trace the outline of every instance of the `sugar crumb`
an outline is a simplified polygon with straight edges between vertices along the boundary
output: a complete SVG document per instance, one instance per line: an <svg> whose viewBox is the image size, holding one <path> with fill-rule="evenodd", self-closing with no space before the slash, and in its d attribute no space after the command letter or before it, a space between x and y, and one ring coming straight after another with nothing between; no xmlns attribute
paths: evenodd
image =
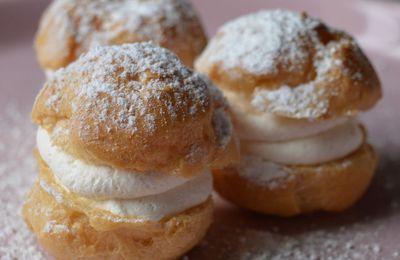
<svg viewBox="0 0 400 260"><path fill-rule="evenodd" d="M258 184L259 185L266 185L270 189L275 189L283 185L292 178L291 171L288 167L271 162L258 157L250 155L243 155L241 160L238 165L238 173L242 176L246 178L250 181Z"/></svg>
<svg viewBox="0 0 400 260"><path fill-rule="evenodd" d="M69 232L69 228L66 226L62 224L58 224L57 221L53 220L47 222L43 228L43 232L48 233L52 233L56 234L63 233L67 233Z"/></svg>
<svg viewBox="0 0 400 260"><path fill-rule="evenodd" d="M1 161L0 167L0 203L2 206L0 213L0 259L39 260L46 258L37 245L34 234L30 231L23 221L20 212L21 206L35 179L37 173L35 160L32 153L35 139L35 127L30 123L28 111L23 112L21 108L13 103L3 105L5 108L0 115L0 134L7 137L2 140L2 144L5 148L0 150Z"/></svg>

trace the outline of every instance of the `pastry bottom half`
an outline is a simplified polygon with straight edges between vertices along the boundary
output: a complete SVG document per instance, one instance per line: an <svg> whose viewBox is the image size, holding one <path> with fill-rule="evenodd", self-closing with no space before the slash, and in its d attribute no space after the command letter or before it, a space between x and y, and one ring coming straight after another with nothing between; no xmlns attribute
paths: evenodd
<svg viewBox="0 0 400 260"><path fill-rule="evenodd" d="M26 223L36 235L39 242L48 253L58 259L175 259L187 252L203 238L212 221L213 205L211 198L199 205L185 211L163 219L159 221L147 221L134 216L129 218L113 214L109 212L91 207L87 198L81 201L79 197L62 189L54 180L52 173L45 163L38 157L40 169L40 178L34 185L23 206L22 213Z"/></svg>
<svg viewBox="0 0 400 260"><path fill-rule="evenodd" d="M286 217L318 211L326 211L333 212L342 211L350 207L361 197L368 187L372 179L377 166L378 156L371 145L364 143L360 148L351 154L344 158L319 165L307 166L287 166L288 174L282 179L275 179L272 187L256 181L249 179L238 173L238 168L232 167L214 171L214 187L220 195L238 206L266 214L282 216ZM263 171L258 174L268 174Z"/></svg>

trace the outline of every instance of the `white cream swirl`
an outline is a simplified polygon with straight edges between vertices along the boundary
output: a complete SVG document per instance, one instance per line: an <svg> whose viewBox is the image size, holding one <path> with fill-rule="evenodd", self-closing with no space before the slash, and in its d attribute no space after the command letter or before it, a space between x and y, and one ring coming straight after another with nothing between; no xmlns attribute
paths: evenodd
<svg viewBox="0 0 400 260"><path fill-rule="evenodd" d="M230 91L223 91L231 105L232 117L237 132L241 140L241 150L244 155L248 154L259 157L265 160L286 165L313 165L323 163L341 158L351 153L361 146L364 136L363 132L354 117L344 117L327 120L323 120L317 121L313 120L286 118L263 112L256 113L243 102L244 97Z"/></svg>
<svg viewBox="0 0 400 260"><path fill-rule="evenodd" d="M134 216L150 220L157 221L168 215L175 214L204 202L210 197L212 190L212 176L208 171L198 176L191 178L187 178L159 173L146 173L130 172L113 168L106 166L91 165L66 153L59 148L52 144L51 137L46 130L39 128L37 135L37 144L40 155L52 171L57 182L66 189L83 197L93 199L95 207L106 210L121 216Z"/></svg>
<svg viewBox="0 0 400 260"><path fill-rule="evenodd" d="M265 142L243 141L241 146L244 153L256 155L266 160L287 165L310 165L323 163L343 157L356 150L363 143L363 132L359 125L354 121L352 121L338 126L329 130L313 136L282 142Z"/></svg>
<svg viewBox="0 0 400 260"><path fill-rule="evenodd" d="M238 95L225 91L224 93L231 104L232 118L237 132L241 140L275 142L286 141L311 136L328 130L351 120L351 118L343 117L330 120L315 121L303 119L294 119L275 116L269 113L264 113L254 114L248 112L243 101L241 101Z"/></svg>
<svg viewBox="0 0 400 260"><path fill-rule="evenodd" d="M99 209L106 210L116 215L125 217L134 216L142 220L158 221L167 216L173 215L200 204L204 202L210 197L212 190L212 176L210 172L204 172L204 173L190 180L186 183L164 193L153 195L135 199L127 199L129 200L119 199L95 200L93 206ZM65 199L62 194L57 191L43 180L40 180L40 184L43 189L56 199L59 204Z"/></svg>
<svg viewBox="0 0 400 260"><path fill-rule="evenodd" d="M190 179L187 178L153 172L149 173L141 173L112 168L107 166L91 165L82 160L77 159L61 150L61 149L52 144L50 135L45 129L39 128L37 134L37 144L40 155L53 172L59 181L69 190L84 197L102 199L112 198L123 199L129 199L162 193L181 185Z"/></svg>
<svg viewBox="0 0 400 260"><path fill-rule="evenodd" d="M129 200L118 200L112 199L110 200L96 201L95 206L102 209L107 210L115 214L125 216L139 216L143 218L157 221L163 218L163 217L178 213L204 202L210 197L212 190L212 176L210 172L204 172L204 173L193 178L184 184L163 193Z"/></svg>

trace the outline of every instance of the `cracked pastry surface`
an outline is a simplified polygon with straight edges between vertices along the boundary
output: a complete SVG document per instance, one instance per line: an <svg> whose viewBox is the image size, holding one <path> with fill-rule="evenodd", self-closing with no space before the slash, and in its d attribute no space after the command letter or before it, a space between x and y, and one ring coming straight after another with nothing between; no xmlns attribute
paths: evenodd
<svg viewBox="0 0 400 260"><path fill-rule="evenodd" d="M115 1L101 0L57 0L52 2L42 17L36 37L35 45L40 65L50 73L57 69L66 66L91 48L100 45L116 45L128 43L151 41L176 53L187 66L192 67L194 59L199 55L206 44L207 40L199 18L190 2L186 0L119 0Z"/></svg>
<svg viewBox="0 0 400 260"><path fill-rule="evenodd" d="M253 109L290 118L324 119L350 115L371 108L381 96L381 91L379 79L368 59L351 36L344 32L328 26L319 20L304 13L299 13L283 10L261 11L238 18L222 26L211 40L205 50L196 62L196 68L201 72L209 76L216 85L224 89L233 91L251 104Z"/></svg>
<svg viewBox="0 0 400 260"><path fill-rule="evenodd" d="M143 44L102 47L95 48L66 68L58 71L46 83L36 100L32 113L33 121L48 131L56 145L77 157L92 163L125 169L141 171L155 170L178 175L195 175L207 167L218 167L229 162L229 158L238 157L233 130L230 123L227 107L215 93L214 86L200 75L185 67L175 55L165 49L158 48L150 43Z"/></svg>

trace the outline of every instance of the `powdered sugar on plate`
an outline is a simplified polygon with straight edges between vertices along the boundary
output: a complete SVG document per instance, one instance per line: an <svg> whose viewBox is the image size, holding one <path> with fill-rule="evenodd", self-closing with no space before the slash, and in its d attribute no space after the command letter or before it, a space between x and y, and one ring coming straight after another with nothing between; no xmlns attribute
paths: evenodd
<svg viewBox="0 0 400 260"><path fill-rule="evenodd" d="M303 260L360 260L369 259L374 260L383 259L398 259L398 251L389 251L381 244L376 242L384 226L379 226L372 232L366 231L364 224L353 224L346 226L338 227L336 230L316 229L307 225L309 230L303 232L288 234L282 231L276 226L272 226L267 230L263 230L250 228L228 227L220 227L216 230L212 231L208 239L213 239L214 236L218 236L218 241L203 241L200 246L187 256L187 259L203 259L201 252L211 251L215 255L214 259L265 260L284 260L288 259ZM226 234L222 237L216 233Z"/></svg>
<svg viewBox="0 0 400 260"><path fill-rule="evenodd" d="M1 159L0 166L0 203L2 208L0 211L0 259L9 259L34 260L45 259L44 255L37 246L34 235L30 231L23 221L20 214L21 206L31 187L35 178L37 172L36 165L33 155L33 150L35 138L35 128L30 122L28 113L21 113L21 110L15 105L5 105L5 109L0 114L0 134L2 137L0 144L0 155Z"/></svg>

